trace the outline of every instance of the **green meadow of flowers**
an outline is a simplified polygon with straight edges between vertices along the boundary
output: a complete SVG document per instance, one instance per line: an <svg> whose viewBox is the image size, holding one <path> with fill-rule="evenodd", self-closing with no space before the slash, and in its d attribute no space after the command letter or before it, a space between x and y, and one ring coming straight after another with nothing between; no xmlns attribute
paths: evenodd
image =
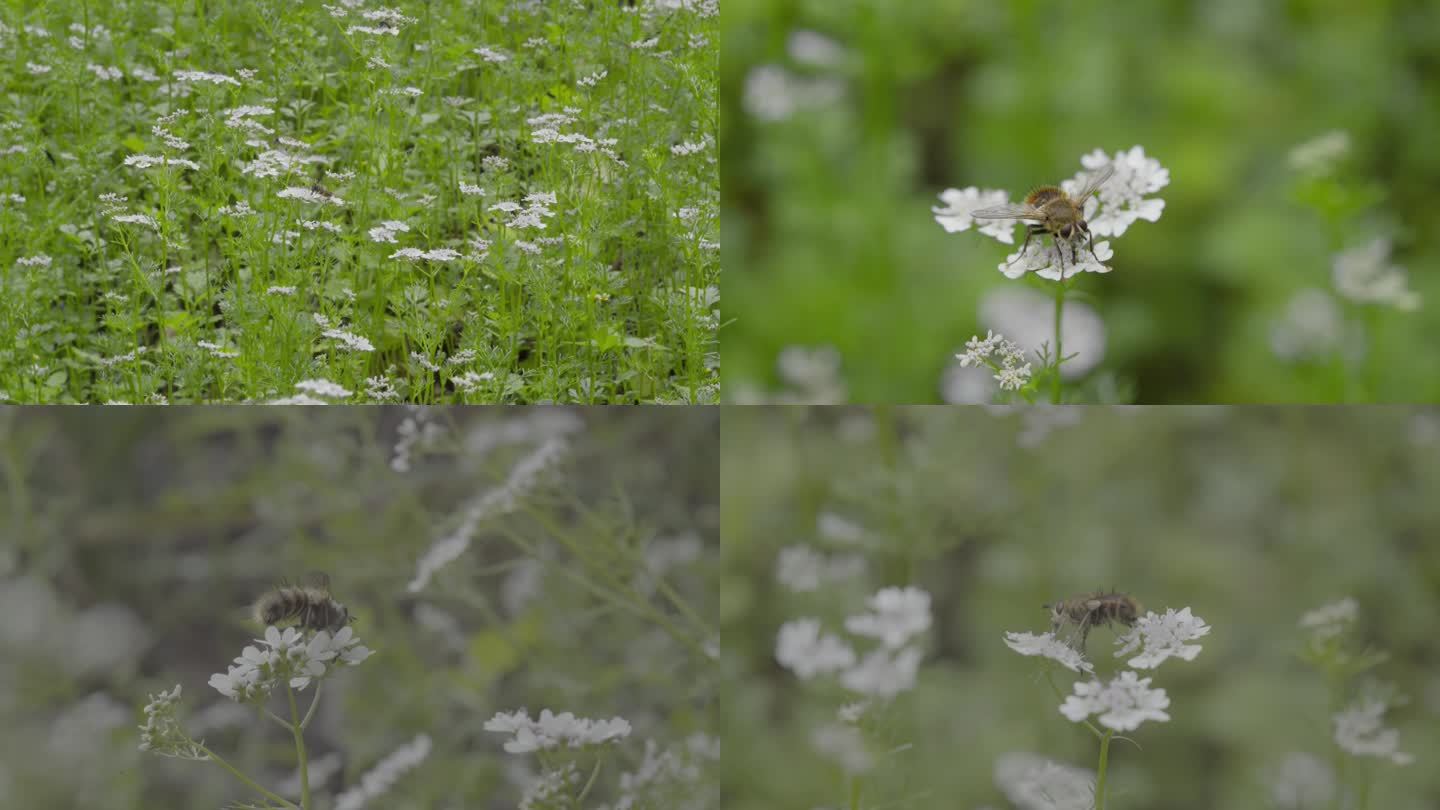
<svg viewBox="0 0 1440 810"><path fill-rule="evenodd" d="M465 403L556 401L592 403L710 402L718 396L718 6L714 1L586 2L284 2L97 2L5 3L0 24L0 402L171 403L270 401Z"/></svg>

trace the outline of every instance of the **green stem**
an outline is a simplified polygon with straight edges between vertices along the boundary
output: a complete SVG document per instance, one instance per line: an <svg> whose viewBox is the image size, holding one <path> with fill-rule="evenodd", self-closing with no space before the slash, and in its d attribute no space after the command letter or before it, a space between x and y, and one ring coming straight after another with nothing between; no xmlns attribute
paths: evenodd
<svg viewBox="0 0 1440 810"><path fill-rule="evenodd" d="M1053 323L1054 331L1054 375L1052 379L1051 400L1052 404L1059 404L1061 400L1061 376L1060 369L1063 357L1061 329L1065 290L1065 285L1063 279L1055 284L1056 291Z"/></svg>
<svg viewBox="0 0 1440 810"><path fill-rule="evenodd" d="M586 783L576 798L575 802L577 806L580 806L591 790L595 783L603 763L603 758L598 758Z"/></svg>
<svg viewBox="0 0 1440 810"><path fill-rule="evenodd" d="M1370 783L1370 769L1362 765L1360 769L1360 775L1356 810L1363 810L1367 807Z"/></svg>
<svg viewBox="0 0 1440 810"><path fill-rule="evenodd" d="M302 731L307 728L317 707L323 685L323 681L316 681L316 687L315 694L312 699L312 703L300 725Z"/></svg>
<svg viewBox="0 0 1440 810"><path fill-rule="evenodd" d="M303 728L297 719L298 713L293 689L287 684L287 695L289 703L292 721L291 725L295 741L299 766L299 775L301 786L301 804L304 810L310 810L311 806L310 787L308 779L308 759L303 738Z"/></svg>
<svg viewBox="0 0 1440 810"><path fill-rule="evenodd" d="M849 799L849 804L850 810L860 810L861 804L861 784L858 776L851 775L849 781L850 794Z"/></svg>
<svg viewBox="0 0 1440 810"><path fill-rule="evenodd" d="M273 801L280 803L283 807L294 808L294 804L261 786L202 744L197 743L198 747L207 754L210 760L221 766L246 785Z"/></svg>
<svg viewBox="0 0 1440 810"><path fill-rule="evenodd" d="M1106 732L1101 739L1101 744L1095 791L1095 807L1099 810L1104 810L1106 801L1106 778L1108 762L1108 751L1113 732Z"/></svg>

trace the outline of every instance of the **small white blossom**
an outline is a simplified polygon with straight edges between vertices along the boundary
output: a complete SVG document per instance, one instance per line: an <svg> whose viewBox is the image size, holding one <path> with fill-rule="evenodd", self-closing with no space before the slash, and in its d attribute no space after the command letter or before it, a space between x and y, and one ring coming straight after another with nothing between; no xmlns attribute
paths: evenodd
<svg viewBox="0 0 1440 810"><path fill-rule="evenodd" d="M240 82L230 76L200 71L179 71L174 74L175 80L183 82L209 82L215 84L228 84L240 86Z"/></svg>
<svg viewBox="0 0 1440 810"><path fill-rule="evenodd" d="M1023 253L1018 251L1007 256L1005 261L997 267L1008 278L1017 279L1031 272L1044 279L1056 281L1070 278L1082 272L1107 273L1113 269L1105 263L1114 258L1109 241L1096 242L1092 254L1088 241L1082 243L1080 239L1068 244L1063 241L1058 245L1036 236L1024 248Z"/></svg>
<svg viewBox="0 0 1440 810"><path fill-rule="evenodd" d="M1314 637L1321 640L1331 638L1341 633L1358 619L1358 603L1350 596L1329 604L1303 614L1299 623L1301 627L1310 630Z"/></svg>
<svg viewBox="0 0 1440 810"><path fill-rule="evenodd" d="M322 379L311 379L295 383L295 387L299 390L322 396L338 398L350 397L353 393L338 384Z"/></svg>
<svg viewBox="0 0 1440 810"><path fill-rule="evenodd" d="M1193 645L1184 643L1206 636L1212 628L1201 619L1193 616L1188 606L1177 612L1171 607L1163 616L1151 612L1140 618L1129 632L1118 639L1116 643L1122 645L1115 655L1122 658L1143 645L1142 654L1127 661L1130 666L1145 669L1153 669L1168 658L1174 656L1188 661L1194 659L1202 649L1200 645Z"/></svg>
<svg viewBox="0 0 1440 810"><path fill-rule="evenodd" d="M1017 391L1030 381L1032 371L1029 363L1024 362L1024 352L1018 344L988 330L985 339L973 337L966 343L966 352L955 355L961 367L988 366L993 370L1002 390Z"/></svg>
<svg viewBox="0 0 1440 810"><path fill-rule="evenodd" d="M46 254L37 254L33 256L18 258L14 264L18 267L40 267L47 268L51 266L52 262L52 258Z"/></svg>
<svg viewBox="0 0 1440 810"><path fill-rule="evenodd" d="M1051 659L1076 672L1082 671L1093 674L1093 666L1075 649L1057 639L1052 631L1041 634L1006 632L1005 644L1022 655L1031 656L1041 656Z"/></svg>
<svg viewBox="0 0 1440 810"><path fill-rule="evenodd" d="M209 759L209 755L182 730L178 722L177 709L182 687L178 684L171 690L149 695L149 703L144 707L145 721L140 727L141 735L140 750L183 759L200 760Z"/></svg>
<svg viewBox="0 0 1440 810"><path fill-rule="evenodd" d="M869 653L855 666L842 673L840 679L843 686L856 693L880 699L889 699L914 687L922 654L918 648L912 647L894 651L881 647Z"/></svg>
<svg viewBox="0 0 1440 810"><path fill-rule="evenodd" d="M359 810L368 802L386 792L401 776L419 766L428 756L432 747L431 737L421 733L409 743L399 747L379 762L361 777L358 784L348 789L335 799L334 810Z"/></svg>
<svg viewBox="0 0 1440 810"><path fill-rule="evenodd" d="M1335 258L1333 264L1333 282L1339 295L1356 302L1387 305L1401 311L1412 311L1420 307L1420 295L1409 288L1407 274L1403 268L1388 263L1391 247L1388 239L1378 238L1365 246L1340 253Z"/></svg>
<svg viewBox="0 0 1440 810"><path fill-rule="evenodd" d="M1289 166L1299 171L1310 173L1322 173L1328 170L1347 155L1351 147L1351 140L1348 132L1341 130L1334 130L1322 134L1293 148L1288 155Z"/></svg>
<svg viewBox="0 0 1440 810"><path fill-rule="evenodd" d="M822 634L819 619L797 619L784 623L778 632L775 655L777 662L804 680L820 675L833 674L847 669L854 665L856 657L852 648L834 634Z"/></svg>
<svg viewBox="0 0 1440 810"><path fill-rule="evenodd" d="M1101 724L1116 731L1132 731L1148 720L1169 721L1169 715L1163 710L1169 707L1170 701L1164 689L1149 689L1150 678L1139 678L1134 671L1125 671L1106 684L1096 680L1074 683L1074 694L1068 696L1059 711L1073 722L1081 722L1096 713Z"/></svg>
<svg viewBox="0 0 1440 810"><path fill-rule="evenodd" d="M1340 346L1345 334L1345 324L1339 304L1328 292L1308 286L1296 292L1287 303L1283 314L1271 323L1270 338L1271 351L1282 360L1295 361L1328 356Z"/></svg>
<svg viewBox="0 0 1440 810"><path fill-rule="evenodd" d="M1269 788L1272 801L1279 810L1313 810L1329 804L1334 797L1336 788L1335 777L1329 766L1320 758L1308 753L1292 752L1286 756L1279 767L1269 778Z"/></svg>
<svg viewBox="0 0 1440 810"><path fill-rule="evenodd" d="M543 710L538 718L532 720L524 708L510 714L498 713L484 724L484 730L513 736L503 745L506 752L523 753L542 750L551 750L562 747L576 748L616 741L629 736L632 730L629 722L620 717L593 720L577 717L569 712L556 715L548 709Z"/></svg>
<svg viewBox="0 0 1440 810"><path fill-rule="evenodd" d="M1095 773L1086 769L1059 763L1034 754L1022 752L1010 752L997 757L994 770L994 782L1018 810L1092 810L1094 806Z"/></svg>
<svg viewBox="0 0 1440 810"><path fill-rule="evenodd" d="M823 584L856 576L865 570L865 559L858 555L838 555L830 557L805 545L794 545L782 549L776 560L776 580L790 590L798 592L816 591Z"/></svg>
<svg viewBox="0 0 1440 810"><path fill-rule="evenodd" d="M1117 151L1112 159L1098 148L1080 159L1085 170L1063 183L1062 188L1068 193L1078 193L1092 173L1113 163L1114 173L1086 203L1085 212L1088 227L1097 236L1120 236L1138 219L1157 222L1164 208L1164 200L1144 197L1170 184L1169 172L1155 159L1146 157L1143 148L1138 145L1127 151Z"/></svg>
<svg viewBox="0 0 1440 810"><path fill-rule="evenodd" d="M982 190L975 187L963 189L947 189L939 195L945 207L931 207L935 220L948 232L953 233L967 230L977 222L971 215L974 210L1008 204L1009 196L1006 191L989 189ZM1014 244L1015 220L979 219L978 231L1007 244Z"/></svg>
<svg viewBox="0 0 1440 810"><path fill-rule="evenodd" d="M931 624L930 602L931 598L929 592L913 587L900 588L893 587L880 590L869 599L868 603L872 612L849 617L845 621L846 630L854 634L878 639L887 647L893 649L903 646L914 636L928 630Z"/></svg>
<svg viewBox="0 0 1440 810"><path fill-rule="evenodd" d="M1412 755L1398 750L1398 731L1383 726L1382 718L1388 706L1383 702L1371 698L1333 716L1335 741L1342 750L1355 756L1377 757L1390 760L1393 764L1404 765L1411 764L1415 760Z"/></svg>
<svg viewBox="0 0 1440 810"><path fill-rule="evenodd" d="M811 733L811 743L816 751L838 763L847 773L856 774L864 773L873 767L874 761L865 744L864 738L859 729L853 726L836 723L830 723L815 728Z"/></svg>

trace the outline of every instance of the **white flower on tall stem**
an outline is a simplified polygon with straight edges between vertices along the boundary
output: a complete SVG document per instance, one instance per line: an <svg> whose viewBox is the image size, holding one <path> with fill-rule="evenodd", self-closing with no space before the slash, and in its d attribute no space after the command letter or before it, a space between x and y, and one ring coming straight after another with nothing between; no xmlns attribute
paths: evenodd
<svg viewBox="0 0 1440 810"><path fill-rule="evenodd" d="M1060 707L1060 712L1073 722L1082 722L1092 715L1098 715L1100 724L1117 731L1132 731L1148 720L1163 722L1171 719L1164 710L1170 706L1170 700L1164 689L1150 689L1150 678L1139 678L1134 671L1125 671L1107 683L1096 680L1075 682L1074 691Z"/></svg>
<svg viewBox="0 0 1440 810"><path fill-rule="evenodd" d="M1350 596L1329 604L1303 614L1299 623L1301 627L1310 630L1314 639L1323 640L1337 636L1354 623L1358 618L1358 603Z"/></svg>
<svg viewBox="0 0 1440 810"><path fill-rule="evenodd" d="M841 673L841 683L849 690L863 695L884 699L890 699L905 691L912 689L915 685L922 653L918 648L910 647L897 651L880 648L869 653L857 665Z"/></svg>
<svg viewBox="0 0 1440 810"><path fill-rule="evenodd" d="M852 667L856 659L855 652L850 646L833 634L822 634L819 619L798 619L784 623L778 633L775 656L778 662L804 681L819 675L833 674Z"/></svg>
<svg viewBox="0 0 1440 810"><path fill-rule="evenodd" d="M1168 658L1173 656L1189 661L1194 659L1202 649L1201 645L1184 643L1206 636L1212 628L1201 619L1193 616L1188 606L1177 612L1171 607L1163 616L1151 612L1140 618L1127 634L1118 639L1116 643L1122 645L1115 655L1120 658L1143 646L1141 654L1127 662L1131 666L1144 669L1153 669Z"/></svg>
<svg viewBox="0 0 1440 810"><path fill-rule="evenodd" d="M1389 239L1377 238L1367 245L1337 254L1333 264L1333 280L1337 291L1341 296L1361 304L1380 304L1402 311L1418 310L1421 301L1420 295L1409 288L1407 274L1403 268L1389 263L1391 247Z"/></svg>
<svg viewBox="0 0 1440 810"><path fill-rule="evenodd" d="M523 753L567 747L572 749L615 741L628 737L632 730L629 722L619 716L608 719L591 719L578 717L569 711L557 715L548 709L542 710L538 718L532 720L524 708L510 714L499 712L483 725L485 731L513 735L504 745L506 752Z"/></svg>

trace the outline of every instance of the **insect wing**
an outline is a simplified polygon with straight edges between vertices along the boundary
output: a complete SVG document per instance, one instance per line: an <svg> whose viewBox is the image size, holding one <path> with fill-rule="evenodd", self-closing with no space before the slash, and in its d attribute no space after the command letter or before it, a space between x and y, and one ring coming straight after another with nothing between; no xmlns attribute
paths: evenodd
<svg viewBox="0 0 1440 810"><path fill-rule="evenodd" d="M1032 206L1021 204L1007 204L974 210L969 215L975 219L1027 219L1044 220L1044 214L1038 209Z"/></svg>
<svg viewBox="0 0 1440 810"><path fill-rule="evenodd" d="M1085 184L1075 198L1077 205L1083 206L1090 196L1096 192L1114 174L1114 163L1109 163L1091 173L1087 178Z"/></svg>

